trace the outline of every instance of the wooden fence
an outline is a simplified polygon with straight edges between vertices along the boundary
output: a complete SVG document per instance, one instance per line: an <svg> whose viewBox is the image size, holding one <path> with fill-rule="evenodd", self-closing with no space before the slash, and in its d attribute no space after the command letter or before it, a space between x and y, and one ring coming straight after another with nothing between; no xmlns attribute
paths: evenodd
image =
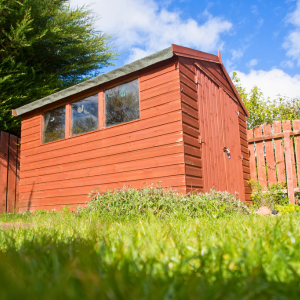
<svg viewBox="0 0 300 300"><path fill-rule="evenodd" d="M18 192L19 182L19 156L20 158L19 148L20 138L5 132L0 131L0 213L7 212L12 213L18 210L18 198L19 190Z"/></svg>
<svg viewBox="0 0 300 300"><path fill-rule="evenodd" d="M287 182L287 190L290 202L295 203L295 192L299 192L300 158L300 120L294 120L291 127L291 121L277 121L272 124L264 124L248 131L248 139L250 155L250 175L252 180L258 180L261 185L265 186L269 186L274 183L279 182Z"/></svg>

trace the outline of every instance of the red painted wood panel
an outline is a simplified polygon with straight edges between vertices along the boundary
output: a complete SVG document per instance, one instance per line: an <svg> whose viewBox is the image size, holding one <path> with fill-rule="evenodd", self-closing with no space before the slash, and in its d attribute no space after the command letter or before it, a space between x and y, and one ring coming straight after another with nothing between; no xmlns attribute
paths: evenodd
<svg viewBox="0 0 300 300"><path fill-rule="evenodd" d="M228 189L231 194L235 194L237 192L239 195L240 199L245 200L245 192L244 185L242 180L242 176L246 177L242 169L242 157L241 148L243 148L240 144L239 128L238 119L238 105L226 94L224 94L225 102L225 139L226 147L230 149L231 154L231 158L226 161L228 162L227 167Z"/></svg>
<svg viewBox="0 0 300 300"><path fill-rule="evenodd" d="M250 167L251 173L250 171L250 176L252 180L257 181L256 164L255 151L254 147L254 143L250 143L248 147L249 147L250 157ZM249 129L251 130L248 130L248 139L254 138L253 137L253 129Z"/></svg>
<svg viewBox="0 0 300 300"><path fill-rule="evenodd" d="M197 131L197 136L195 137L198 137L199 133L199 123L198 119L194 119L196 118L190 116L184 112L183 111L182 118L184 123L190 126L195 128Z"/></svg>
<svg viewBox="0 0 300 300"><path fill-rule="evenodd" d="M190 116L196 118L194 119L198 119L198 110L194 108L189 106L182 102L182 112L185 113Z"/></svg>
<svg viewBox="0 0 300 300"><path fill-rule="evenodd" d="M13 135L0 131L0 213L3 212L13 213L18 205L18 194L19 172L19 158L18 143L20 139Z"/></svg>
<svg viewBox="0 0 300 300"><path fill-rule="evenodd" d="M268 179L268 183L270 187L272 184L277 182L276 173L275 162L273 146L273 141L271 140L267 141L265 141L266 161L267 165ZM270 135L272 134L271 125L272 124L266 123L263 125L264 135Z"/></svg>
<svg viewBox="0 0 300 300"><path fill-rule="evenodd" d="M24 149L26 145L22 144L22 152L23 162L27 163L75 153L92 149L96 149L110 147L140 140L145 140L151 137L159 136L164 134L182 130L181 123L182 115L181 111L173 112L174 113L166 114L163 119L160 115L157 123L152 122L152 128L149 124L146 129L142 128L138 131L137 127L135 132L125 133L122 135L109 137L105 137L105 130L97 131L91 133L75 136L79 138L77 139L74 137L56 142L42 145L29 151L29 150Z"/></svg>
<svg viewBox="0 0 300 300"><path fill-rule="evenodd" d="M300 136L295 136L295 150L297 165L296 163L297 173L297 180L298 180L297 184L299 187L300 183ZM300 130L300 120L294 120L293 123L293 131Z"/></svg>
<svg viewBox="0 0 300 300"><path fill-rule="evenodd" d="M196 101L197 101L197 92L192 89L188 86L183 83L181 83L180 88L182 93L183 93Z"/></svg>
<svg viewBox="0 0 300 300"><path fill-rule="evenodd" d="M50 210L48 211L55 210L60 211L65 206L69 206L71 210L76 210L78 206L84 207L89 199L86 194L81 195L62 197L49 198L46 200L41 200L23 201L22 205L20 208L20 212L40 210ZM168 181L169 185L173 185L173 189L178 191L181 195L186 193L186 187L182 185L180 186L174 186L175 183L178 182L178 179L174 177ZM138 183L138 185L135 181L132 185L133 188L140 188L145 186L143 181ZM106 191L114 189L114 185L112 185L98 190L102 193ZM181 176L181 181L183 181L184 176ZM156 186L156 181L153 185ZM164 181L159 184L164 184Z"/></svg>
<svg viewBox="0 0 300 300"><path fill-rule="evenodd" d="M63 156L56 157L49 159L27 164L22 166L23 171L21 177L26 177L24 175L24 171L32 170L54 166L58 166L65 164L74 163L86 160L87 159L99 159L107 161L110 163L109 156L117 162L129 161L136 157L138 158L142 158L150 152L148 150L152 151L154 155L160 150L152 149L156 147L162 150L162 153L166 153L162 147L167 145L171 145L172 147L176 147L177 143L180 144L183 140L182 136L182 132L178 131L179 132L171 132L164 135L151 138L143 140L143 144L139 141L123 144L121 146L117 145L109 147L103 148L98 148L92 149L88 148L84 151L76 153L76 152L71 154L67 156L61 155Z"/></svg>
<svg viewBox="0 0 300 300"><path fill-rule="evenodd" d="M260 185L267 186L266 171L265 164L264 153L263 142L257 142L256 144L257 160L258 176L258 180ZM261 126L257 126L256 128L255 126L254 133L255 137L262 136L262 131Z"/></svg>
<svg viewBox="0 0 300 300"><path fill-rule="evenodd" d="M57 182L41 183L34 183L30 186L20 186L20 195L22 199L28 199L31 197L36 198L55 197L63 195L65 196L70 195L76 195L79 193L88 193L100 185L106 186L112 183L117 187L123 186L125 184L131 184L132 181L138 180L142 181L143 180L149 183L154 183L158 180L161 180L165 177L170 177L178 175L185 175L185 169L184 164L177 164L179 165L166 166L158 168L153 168L119 173L111 174L104 176L100 175L89 178L82 178L70 180L66 180Z"/></svg>
<svg viewBox="0 0 300 300"><path fill-rule="evenodd" d="M6 207L7 187L7 178L8 158L8 152L9 134L5 132L0 131L0 212L6 212Z"/></svg>
<svg viewBox="0 0 300 300"><path fill-rule="evenodd" d="M283 143L282 139L275 139L274 142L275 146L275 150L276 162L277 172L278 182L286 182L285 163L285 161L283 149ZM281 121L277 121L273 122L273 133L275 134L280 133L282 132L281 127Z"/></svg>
<svg viewBox="0 0 300 300"><path fill-rule="evenodd" d="M194 99L188 96L189 95L181 94L181 97L183 104L186 104L192 108L196 110L198 110L198 108L197 99Z"/></svg>
<svg viewBox="0 0 300 300"><path fill-rule="evenodd" d="M156 168L165 166L169 166L177 164L184 163L183 153L179 153L175 154L167 155L162 155L158 157L153 157L140 160L135 159L128 162L118 163L108 164L110 165L91 166L88 160L86 165L84 162L78 166L74 167L73 170L61 172L51 173L53 174L44 174L43 176L39 176L37 182L36 177L31 177L22 179L22 183L20 187L21 189L25 185L31 185L35 182L36 183L42 183L58 181L69 180L80 178L85 178L103 175L114 174L117 172L124 172L142 170L140 169Z"/></svg>
<svg viewBox="0 0 300 300"><path fill-rule="evenodd" d="M154 89L159 86L161 86L165 84L175 80L177 83L179 79L179 74L178 70L173 70L175 71L170 71L170 72L159 75L148 80L142 81L140 83L140 92L142 92L145 90Z"/></svg>
<svg viewBox="0 0 300 300"><path fill-rule="evenodd" d="M291 157L292 171L292 175L296 180L296 170L295 155L294 151L293 138L290 138L290 151ZM291 131L291 123L288 119L287 121L283 120L282 123L283 131ZM294 180L293 181L294 188L298 187L297 186L297 182L298 181Z"/></svg>
<svg viewBox="0 0 300 300"><path fill-rule="evenodd" d="M123 152L116 154L110 154L109 150L104 157L104 153L100 151L91 151L90 154L86 154L75 156L71 156L65 159L61 159L59 164L54 160L51 162L48 161L47 164L41 164L37 168L29 169L22 173L22 179L39 176L52 174L56 174L77 170L92 168L97 168L103 166L112 165L134 161L140 161L144 159L181 153L183 152L183 142L177 142L179 143L157 145L154 147L142 149L134 151ZM178 137L181 137L181 133L178 133Z"/></svg>
<svg viewBox="0 0 300 300"><path fill-rule="evenodd" d="M15 208L16 192L16 185L17 163L17 147L18 139L15 135L10 135L9 141L9 145L8 152L9 150L8 158L9 156L8 162L7 193L7 212L9 213L13 213Z"/></svg>
<svg viewBox="0 0 300 300"><path fill-rule="evenodd" d="M224 123L224 118L223 114L224 106L224 98L225 94L221 88L219 88L219 92L217 106L217 119L218 141L218 146L219 152L218 150L219 164L219 170L220 174L219 178L220 182L220 190L224 191L229 189L228 188L226 168L226 161L227 157L224 154L223 150L225 146L225 141L224 130L225 132Z"/></svg>
<svg viewBox="0 0 300 300"><path fill-rule="evenodd" d="M140 81L141 83L150 79L161 75L177 69L177 65L176 61L172 61L172 62L165 64L167 63L164 63L159 66L155 66L151 67L146 70L144 70L140 76Z"/></svg>
<svg viewBox="0 0 300 300"><path fill-rule="evenodd" d="M195 88L197 88L195 82L195 72L190 70L190 69L181 63L180 62L179 69L181 74L182 74L186 77L190 79L190 81L194 82Z"/></svg>
<svg viewBox="0 0 300 300"><path fill-rule="evenodd" d="M290 137L290 133L288 130L284 130L284 146L285 152L286 166L287 182L288 196L291 203L295 204L294 191L294 180L292 179L296 178L293 176L293 166L292 161L293 163L292 156L292 148L291 146L292 142Z"/></svg>
<svg viewBox="0 0 300 300"><path fill-rule="evenodd" d="M186 192L185 167L183 133L184 129L193 137L197 126L195 122L195 109L188 105L194 100L188 100L185 117L186 126L183 130L182 119L180 85L178 64L174 61L163 66L147 70L140 75L140 101L141 119L139 120L92 132L47 144L41 145L34 142L33 137L40 135L37 129L40 125L38 117L29 128L27 124L28 120L24 123L24 138L21 148L20 211L37 209L45 207L47 209L59 209L64 205L70 205L74 207L79 204L83 205L87 199L86 195L99 186L104 192L104 187L111 189L120 187L126 184L132 184L136 187L140 187L145 180L150 184L161 180L163 185L167 185L179 188L181 192ZM200 158L191 155L201 153L191 146L187 151L191 154L190 162L198 168L201 164ZM185 78L187 93L192 95L193 87L189 78Z"/></svg>
<svg viewBox="0 0 300 300"><path fill-rule="evenodd" d="M22 139L18 138L17 143L18 143L17 152L17 165L16 182L16 198L15 202L16 204L15 211L18 212L19 210L19 193L20 175L20 144L21 140Z"/></svg>
<svg viewBox="0 0 300 300"><path fill-rule="evenodd" d="M167 112L172 113L170 112L182 110L181 109L181 101L179 98L178 100L161 105L150 108L146 110L143 110L143 119L152 118L152 117L165 114Z"/></svg>
<svg viewBox="0 0 300 300"><path fill-rule="evenodd" d="M176 100L180 100L180 92L179 87L178 85L175 89L175 90L167 92L167 93L148 99L141 99L142 104L141 105L141 109L143 112L147 109L152 108L171 102ZM143 118L145 118L144 115Z"/></svg>

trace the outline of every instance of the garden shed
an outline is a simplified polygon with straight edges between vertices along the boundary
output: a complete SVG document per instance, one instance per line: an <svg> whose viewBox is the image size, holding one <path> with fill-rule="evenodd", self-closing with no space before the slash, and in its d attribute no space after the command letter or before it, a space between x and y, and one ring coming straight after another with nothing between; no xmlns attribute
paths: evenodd
<svg viewBox="0 0 300 300"><path fill-rule="evenodd" d="M233 194L237 192L243 201L250 201L250 189L247 183L250 173L246 126L247 112L240 97L222 63L221 54L213 55L177 45L173 45L166 49L21 107L13 111L13 115L22 117L21 134L20 167L19 212L39 209L58 210L67 205L73 208L86 203L88 193L98 188L100 192L121 187L127 184L136 187L152 184L173 187L183 194L192 191L208 191L212 188L222 191L226 190Z"/></svg>

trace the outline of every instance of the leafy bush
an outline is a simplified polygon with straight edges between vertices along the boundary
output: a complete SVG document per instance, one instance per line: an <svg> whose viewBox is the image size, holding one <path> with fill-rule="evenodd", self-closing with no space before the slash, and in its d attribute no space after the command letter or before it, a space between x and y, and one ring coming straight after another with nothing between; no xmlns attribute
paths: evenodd
<svg viewBox="0 0 300 300"><path fill-rule="evenodd" d="M249 214L249 208L228 192L219 192L212 189L210 193L181 195L175 190L152 186L138 189L134 189L129 186L124 186L123 188L101 194L97 190L93 191L90 195L91 200L88 202L86 210L95 211L102 213L116 215L138 216L150 213L160 217L183 216L196 217L207 216L215 218L239 212Z"/></svg>
<svg viewBox="0 0 300 300"><path fill-rule="evenodd" d="M291 213L300 212L300 206L292 204L293 203L290 203L286 205L276 205L275 208L280 214L287 214Z"/></svg>
<svg viewBox="0 0 300 300"><path fill-rule="evenodd" d="M267 206L271 209L275 209L275 205L286 205L290 202L286 193L286 183L282 182L283 183L275 183L271 185L272 186L266 188L261 185L256 181L252 180L249 181L252 189L252 192L251 197L253 201L253 205L255 208L263 206Z"/></svg>

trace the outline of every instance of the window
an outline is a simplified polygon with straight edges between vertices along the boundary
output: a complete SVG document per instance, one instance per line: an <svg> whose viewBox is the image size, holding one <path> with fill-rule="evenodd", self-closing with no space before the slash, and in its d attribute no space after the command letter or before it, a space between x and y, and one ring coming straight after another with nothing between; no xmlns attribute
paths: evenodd
<svg viewBox="0 0 300 300"><path fill-rule="evenodd" d="M139 93L138 80L134 80L134 81L123 84L105 91L105 126L107 127L138 119L139 119Z"/></svg>
<svg viewBox="0 0 300 300"><path fill-rule="evenodd" d="M83 133L91 131L98 129L98 95L93 95L82 100L71 103L71 136L77 135Z"/></svg>
<svg viewBox="0 0 300 300"><path fill-rule="evenodd" d="M43 143L54 141L61 139L65 137L65 106L63 106L48 111L44 114L43 139Z"/></svg>

